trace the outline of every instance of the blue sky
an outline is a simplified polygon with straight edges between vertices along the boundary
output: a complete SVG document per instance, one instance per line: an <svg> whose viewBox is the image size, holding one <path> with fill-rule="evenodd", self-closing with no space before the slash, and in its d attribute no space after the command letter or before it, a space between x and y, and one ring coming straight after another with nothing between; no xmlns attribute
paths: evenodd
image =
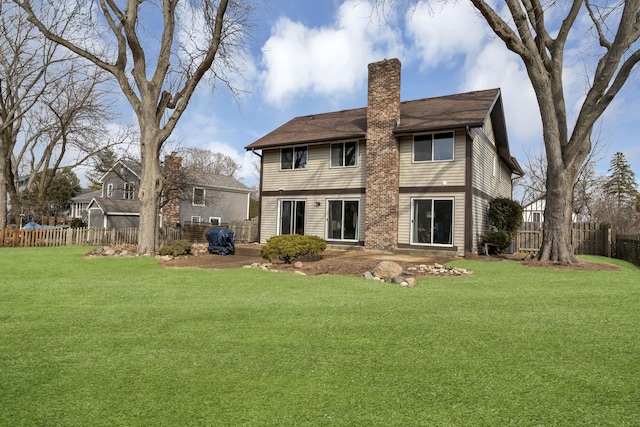
<svg viewBox="0 0 640 427"><path fill-rule="evenodd" d="M414 10L396 8L386 10L383 16L368 0L332 0L298 1L270 0L267 5L261 4L254 18L256 26L251 32L247 57L242 60L244 72L235 82L248 92L235 100L221 84L214 90L202 84L172 136L173 143L209 149L231 155L245 166L242 173L243 181L250 186L256 182L248 167L254 155L242 148L296 116L354 108L366 106L367 64L387 58L399 58L402 63L402 101L497 87L501 87L512 154L524 165L528 153L534 156L542 151L541 128L537 104L527 76L519 58L505 48L467 2L431 3L436 9L431 11L419 6ZM640 180L640 145L638 139L640 114L640 69L636 71L605 115L599 134L606 148L598 165L598 172L606 173L612 154L622 150ZM582 19L576 28L565 57L565 87L568 110L571 116L585 91L585 71L590 65L593 42L586 34L588 22Z"/></svg>

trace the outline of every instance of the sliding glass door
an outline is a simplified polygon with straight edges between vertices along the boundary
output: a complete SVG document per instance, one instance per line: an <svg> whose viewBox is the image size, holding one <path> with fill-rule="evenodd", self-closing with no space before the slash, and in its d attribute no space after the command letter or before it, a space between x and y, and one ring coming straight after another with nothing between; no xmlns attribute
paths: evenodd
<svg viewBox="0 0 640 427"><path fill-rule="evenodd" d="M411 243L425 245L445 245L449 246L453 245L453 229L454 207L452 199L412 199L412 220Z"/></svg>

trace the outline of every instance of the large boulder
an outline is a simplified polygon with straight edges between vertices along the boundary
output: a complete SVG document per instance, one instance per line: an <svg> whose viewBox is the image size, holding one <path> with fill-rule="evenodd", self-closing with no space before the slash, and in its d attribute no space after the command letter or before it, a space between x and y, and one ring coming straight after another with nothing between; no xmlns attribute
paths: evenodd
<svg viewBox="0 0 640 427"><path fill-rule="evenodd" d="M386 281L391 281L395 277L403 275L403 270L401 266L396 263L392 261L380 261L376 266L373 271L373 275Z"/></svg>

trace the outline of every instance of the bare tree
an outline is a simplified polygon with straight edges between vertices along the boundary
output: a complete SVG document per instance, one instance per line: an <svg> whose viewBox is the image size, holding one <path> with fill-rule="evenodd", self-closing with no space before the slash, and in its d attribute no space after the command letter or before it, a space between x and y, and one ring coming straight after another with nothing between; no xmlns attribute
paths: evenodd
<svg viewBox="0 0 640 427"><path fill-rule="evenodd" d="M195 2L180 2L176 0L162 0L143 2L136 0L127 0L121 8L115 0L97 0L93 2L50 2L40 9L34 8L31 0L15 0L28 14L30 19L47 38L61 45L110 73L117 82L136 115L140 133L141 182L139 192L141 204L138 246L138 253L152 253L158 248L158 221L163 180L160 168L160 155L164 143L171 134L187 106L199 82L205 77L221 80L231 88L225 70L233 69L233 52L242 48L241 41L247 27L248 6L243 5L241 0L203 0ZM65 16L80 28L89 26L96 38L93 44L86 40L75 40L60 34L52 18ZM107 28L104 34L97 34L103 22ZM160 34L153 34L153 29L158 29ZM100 13L100 22L95 18Z"/></svg>
<svg viewBox="0 0 640 427"><path fill-rule="evenodd" d="M200 173L228 176L238 179L241 169L241 165L230 156L219 152L214 152L210 150L190 147L184 148L178 150L178 155L183 158L182 163L184 168Z"/></svg>
<svg viewBox="0 0 640 427"><path fill-rule="evenodd" d="M581 166L575 180L572 191L573 197L573 218L577 220L592 220L591 213L601 177L596 172L596 165L602 158L607 145L600 136L593 143L593 147ZM534 155L529 152L523 167L525 175L514 180L514 193L520 197L520 203L524 206L542 197L546 197L547 191L547 177L548 163L544 152L539 152Z"/></svg>
<svg viewBox="0 0 640 427"><path fill-rule="evenodd" d="M538 257L542 261L550 260L571 263L576 261L571 244L571 225L573 209L573 190L580 168L592 149L591 136L595 124L624 85L640 58L640 51L634 45L640 36L640 0L629 0L617 3L614 10L609 4L598 5L588 0L573 0L558 28L547 29L545 9L553 7L553 3L546 5L538 0L505 0L511 22L506 20L484 0L471 0L476 9L480 12L496 35L504 42L507 48L521 57L537 98L542 121L543 137L547 160L547 197L542 245ZM571 130L567 115L563 81L565 47L570 33L575 23L583 14L588 16L597 35L600 47L598 63L589 79L590 83L583 102Z"/></svg>
<svg viewBox="0 0 640 427"><path fill-rule="evenodd" d="M108 108L99 89L105 74L94 67L81 66L77 58L43 37L35 27L28 22L25 12L9 2L3 1L0 6L3 11L0 22L0 157L3 167L0 177L0 226L5 226L7 218L7 193L11 200L12 215L16 223L20 222L22 197L18 183L27 180L25 187L31 190L34 185L39 186L36 193L44 197L52 178L60 167L74 168L102 146L106 132L101 122L107 119Z"/></svg>

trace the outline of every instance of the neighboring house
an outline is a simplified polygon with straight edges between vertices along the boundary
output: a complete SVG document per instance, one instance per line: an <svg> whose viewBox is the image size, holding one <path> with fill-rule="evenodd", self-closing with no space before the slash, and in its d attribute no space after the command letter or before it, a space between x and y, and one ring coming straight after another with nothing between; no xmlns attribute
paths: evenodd
<svg viewBox="0 0 640 427"><path fill-rule="evenodd" d="M511 197L511 175L523 175L517 161L510 155L500 89L493 89L400 103L400 62L394 58L369 65L368 107L364 108L297 117L247 146L246 150L261 150L261 190L260 243L275 235L293 233L322 236L332 245L362 245L370 251L391 251L399 249L439 250L461 255L477 251L479 237L488 230L487 210L490 201L497 197Z"/></svg>
<svg viewBox="0 0 640 427"><path fill-rule="evenodd" d="M89 205L93 198L102 196L102 190L98 190L80 194L72 198L71 201L71 208L70 217L73 219L79 219L86 223L88 220L88 213L87 209Z"/></svg>
<svg viewBox="0 0 640 427"><path fill-rule="evenodd" d="M189 171L184 171L181 166L181 158L173 154L165 157L164 169L169 181L167 194L171 194L171 197L165 197L161 209L160 226L175 226L188 223L221 224L248 218L250 189L232 177L212 175L199 176ZM99 195L92 198L87 207L89 227L114 228L136 227L139 223L140 202L138 198L138 190L140 183L140 167L138 163L126 160L120 160L101 178L102 188Z"/></svg>
<svg viewBox="0 0 640 427"><path fill-rule="evenodd" d="M523 222L527 222L538 223L540 224L544 222L545 198L543 196L539 198L528 204L523 207Z"/></svg>
<svg viewBox="0 0 640 427"><path fill-rule="evenodd" d="M545 194L527 205L523 206L523 222L529 222L542 224L544 221L544 214L546 205L546 201ZM574 212L572 215L572 221L575 222L579 221L579 216Z"/></svg>

